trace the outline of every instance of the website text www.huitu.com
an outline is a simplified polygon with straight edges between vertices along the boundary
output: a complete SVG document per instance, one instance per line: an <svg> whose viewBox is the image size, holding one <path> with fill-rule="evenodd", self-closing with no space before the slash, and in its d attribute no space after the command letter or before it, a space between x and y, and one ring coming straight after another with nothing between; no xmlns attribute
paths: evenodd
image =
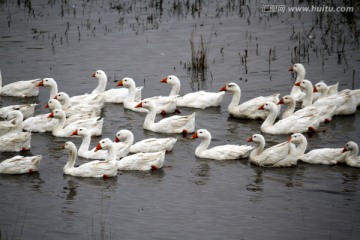
<svg viewBox="0 0 360 240"><path fill-rule="evenodd" d="M324 5L322 6L296 6L276 5L262 5L261 10L263 12L268 12L272 13L277 12L305 12L335 12L345 12L343 13L350 12L354 12L354 7L333 7Z"/></svg>

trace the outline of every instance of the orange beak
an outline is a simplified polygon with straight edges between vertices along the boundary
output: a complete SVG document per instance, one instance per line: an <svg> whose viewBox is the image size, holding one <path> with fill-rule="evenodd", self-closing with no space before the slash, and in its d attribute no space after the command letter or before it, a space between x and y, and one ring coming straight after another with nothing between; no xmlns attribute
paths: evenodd
<svg viewBox="0 0 360 240"><path fill-rule="evenodd" d="M52 111L47 117L48 118L54 118L54 115Z"/></svg>
<svg viewBox="0 0 360 240"><path fill-rule="evenodd" d="M344 147L342 151L342 153L347 152L345 151L349 151Z"/></svg>
<svg viewBox="0 0 360 240"><path fill-rule="evenodd" d="M57 94L54 98L54 99L58 99Z"/></svg>
<svg viewBox="0 0 360 240"><path fill-rule="evenodd" d="M78 135L78 133L77 128L70 136Z"/></svg>
<svg viewBox="0 0 360 240"><path fill-rule="evenodd" d="M167 83L167 77L163 78L160 82L163 83Z"/></svg>
<svg viewBox="0 0 360 240"><path fill-rule="evenodd" d="M284 102L283 97L277 104L277 105L284 104Z"/></svg>
<svg viewBox="0 0 360 240"><path fill-rule="evenodd" d="M316 89L316 85L315 87L314 85L313 92L318 92L317 87Z"/></svg>
<svg viewBox="0 0 360 240"><path fill-rule="evenodd" d="M92 77L95 77L96 76L95 71L92 75Z"/></svg>
<svg viewBox="0 0 360 240"><path fill-rule="evenodd" d="M102 149L101 145L100 144L99 142L98 145L96 147L95 152L97 152L97 151Z"/></svg>
<svg viewBox="0 0 360 240"><path fill-rule="evenodd" d="M199 137L198 136L197 132L193 134L190 139L194 139Z"/></svg>
<svg viewBox="0 0 360 240"><path fill-rule="evenodd" d="M45 108L49 108L48 102L44 107Z"/></svg>
<svg viewBox="0 0 360 240"><path fill-rule="evenodd" d="M298 86L300 87L301 82L297 82L293 85Z"/></svg>
<svg viewBox="0 0 360 240"><path fill-rule="evenodd" d="M135 106L135 108L139 108L142 107L142 102L141 102Z"/></svg>
<svg viewBox="0 0 360 240"><path fill-rule="evenodd" d="M247 139L247 142L253 142L253 138L251 137Z"/></svg>
<svg viewBox="0 0 360 240"><path fill-rule="evenodd" d="M114 141L117 143L121 141L120 140L117 136Z"/></svg>
<svg viewBox="0 0 360 240"><path fill-rule="evenodd" d="M226 85L224 86L220 89L218 90L221 91L226 91Z"/></svg>
<svg viewBox="0 0 360 240"><path fill-rule="evenodd" d="M289 70L289 71L293 72L294 70L292 65Z"/></svg>
<svg viewBox="0 0 360 240"><path fill-rule="evenodd" d="M65 149L65 143L61 148L61 149Z"/></svg>
<svg viewBox="0 0 360 240"><path fill-rule="evenodd" d="M41 80L41 81L37 83L36 87L44 86L43 80Z"/></svg>
<svg viewBox="0 0 360 240"><path fill-rule="evenodd" d="M123 86L123 80L120 80L117 84L116 86Z"/></svg>
<svg viewBox="0 0 360 240"><path fill-rule="evenodd" d="M290 135L287 140L288 140L289 143L292 139Z"/></svg>
<svg viewBox="0 0 360 240"><path fill-rule="evenodd" d="M262 105L257 109L260 110L264 110L264 105Z"/></svg>

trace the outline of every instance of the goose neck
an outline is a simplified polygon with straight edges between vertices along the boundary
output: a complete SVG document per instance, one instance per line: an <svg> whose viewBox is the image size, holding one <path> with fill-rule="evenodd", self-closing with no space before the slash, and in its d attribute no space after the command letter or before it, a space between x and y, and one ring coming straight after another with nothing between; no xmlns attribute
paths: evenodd
<svg viewBox="0 0 360 240"><path fill-rule="evenodd" d="M91 142L91 138L90 134L87 134L83 136L81 145L79 149L79 152L84 152L89 151L90 144Z"/></svg>
<svg viewBox="0 0 360 240"><path fill-rule="evenodd" d="M74 168L75 163L77 158L77 149L75 148L71 148L69 153L69 157L67 162L65 166L64 167L64 172L67 173Z"/></svg>
<svg viewBox="0 0 360 240"><path fill-rule="evenodd" d="M211 138L203 138L205 139L201 139L201 143L199 145L196 149L195 153L199 153L198 154L205 150L207 150L211 142Z"/></svg>
<svg viewBox="0 0 360 240"><path fill-rule="evenodd" d="M92 91L92 94L99 94L104 93L106 88L107 82L107 77L101 76L98 79L98 84L96 88Z"/></svg>

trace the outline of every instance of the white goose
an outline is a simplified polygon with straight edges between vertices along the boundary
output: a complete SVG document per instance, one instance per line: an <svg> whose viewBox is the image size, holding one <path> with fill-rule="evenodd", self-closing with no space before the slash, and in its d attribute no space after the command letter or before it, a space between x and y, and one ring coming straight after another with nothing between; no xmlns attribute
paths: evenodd
<svg viewBox="0 0 360 240"><path fill-rule="evenodd" d="M136 107L137 108L141 107L145 108L149 110L145 119L144 123L143 128L154 132L167 133L181 133L186 134L190 132L195 132L195 117L196 113L194 112L193 114L184 116L173 116L165 118L155 123L156 111L156 107L154 103L149 100L147 100L139 103Z"/></svg>
<svg viewBox="0 0 360 240"><path fill-rule="evenodd" d="M27 132L20 132L18 133L10 133L0 136L0 152L16 152L29 150L31 146L31 133Z"/></svg>
<svg viewBox="0 0 360 240"><path fill-rule="evenodd" d="M140 102L136 100L135 97L136 86L135 81L131 78L126 77L122 79L122 80L118 82L117 86L123 86L128 89L128 93L125 99L124 100L124 108L134 111L139 112L148 112L148 110L143 108L136 108L136 106ZM156 108L156 112L162 114L171 113L175 112L176 108L176 97L162 98L156 97L158 98L153 98L143 99L146 100L150 100L155 103Z"/></svg>
<svg viewBox="0 0 360 240"><path fill-rule="evenodd" d="M7 116L8 121L0 121L0 136L3 135L10 133L22 132L22 127L23 115L20 111L16 110L15 110L8 113Z"/></svg>
<svg viewBox="0 0 360 240"><path fill-rule="evenodd" d="M102 149L107 150L108 154L107 158L103 161L96 160L82 164L82 165L75 167L75 163L77 159L77 149L75 145L70 141L66 142L63 148L70 150L70 154L67 162L63 169L64 174L65 174L77 177L83 177L102 178L106 179L110 177L113 177L117 175L117 165L115 147L113 143L110 139L102 139L98 144L95 151Z"/></svg>
<svg viewBox="0 0 360 240"><path fill-rule="evenodd" d="M330 95L330 96L318 99L317 101L312 104L315 106L323 106L332 105L336 106L335 115L347 115L352 114L356 112L357 105L358 103L356 97L356 90L350 90L346 89L336 94ZM311 105L313 101L313 86L311 82L307 80L303 80L295 84L300 87L305 93L306 95L302 103L302 107L306 107Z"/></svg>
<svg viewBox="0 0 360 240"><path fill-rule="evenodd" d="M42 159L42 155L38 155L36 156L27 157L21 156L16 156L9 159L7 159L0 163L0 173L3 174L24 174L28 173L30 174L34 172L38 172L39 166Z"/></svg>
<svg viewBox="0 0 360 240"><path fill-rule="evenodd" d="M195 149L195 155L200 158L205 158L217 160L232 160L236 159L247 158L253 148L252 146L240 145L225 145L213 147L209 149L208 148L211 142L211 135L209 131L205 129L199 129L192 135L191 139L199 138L201 141L200 145Z"/></svg>
<svg viewBox="0 0 360 240"><path fill-rule="evenodd" d="M7 113L14 110L18 110L22 112L24 120L25 119L26 119L33 116L36 104L22 104L18 105L13 105L0 108L0 118L6 118Z"/></svg>
<svg viewBox="0 0 360 240"><path fill-rule="evenodd" d="M339 163L344 163L346 158L348 154L344 154L342 150L344 149L342 148L322 148L320 149L316 149L312 150L305 154L299 157L299 161L300 160L307 163L316 164L333 165Z"/></svg>
<svg viewBox="0 0 360 240"><path fill-rule="evenodd" d="M296 133L291 135L289 141L278 144L266 149L265 148L265 141L264 137L260 134L255 134L251 136L248 140L248 142L253 142L257 144L257 146L250 154L250 163L260 166L282 167L287 167L292 166L297 164L298 156L302 155L305 151L307 146L307 140L304 135L300 133Z"/></svg>
<svg viewBox="0 0 360 240"><path fill-rule="evenodd" d="M180 92L180 88L181 84L179 79L175 76L173 75L169 75L161 80L161 82L169 84L173 87L169 95L170 96L177 96L177 99L176 103L178 107L187 107L204 109L210 107L215 107L220 106L220 105L225 94L224 92L209 92L201 91L189 93L185 95L178 97Z"/></svg>
<svg viewBox="0 0 360 240"><path fill-rule="evenodd" d="M305 79L305 73L306 75L305 67L300 63L296 63L290 67L289 71L294 72L296 72L296 79L294 84L292 87L290 94L295 100L297 102L302 102L304 97L305 97L305 93L301 92L303 91L295 84Z"/></svg>
<svg viewBox="0 0 360 240"><path fill-rule="evenodd" d="M139 153L138 153L124 157L118 161L118 170L126 171L133 170L138 171L142 171L157 170L162 168L164 164L165 158L165 151L161 151L157 152Z"/></svg>
<svg viewBox="0 0 360 240"><path fill-rule="evenodd" d="M328 86L325 82L321 81L314 85L313 91L314 93L318 93L318 95L314 95L314 102L320 98L321 98L336 94L338 93L338 83L334 84L335 85Z"/></svg>
<svg viewBox="0 0 360 240"><path fill-rule="evenodd" d="M82 94L84 95L79 95L71 97L69 105L71 106L74 105L81 104L85 102L89 104L95 104L101 108L103 107L104 103L104 99L102 95L100 94ZM39 87L43 86L50 89L50 95L49 100L53 99L58 93L58 87L56 81L52 78L44 78L35 86Z"/></svg>
<svg viewBox="0 0 360 240"><path fill-rule="evenodd" d="M236 83L230 82L223 87L219 90L228 92L233 95L232 100L229 106L228 105L228 110L229 114L233 117L249 119L264 119L267 117L268 113L264 111L258 111L258 108L266 102L270 101L275 103L279 103L279 94L275 94L268 96L264 97L262 96L254 98L240 104L239 104L241 96L241 89ZM278 109L280 112L280 105Z"/></svg>
<svg viewBox="0 0 360 240"><path fill-rule="evenodd" d="M309 106L301 109L295 112L296 103L295 102L294 98L290 95L286 95L277 103L280 104L285 104L287 107L284 111L282 115L282 119L292 116L304 117L312 114L319 117L321 120L321 122L327 122L331 121L333 115L335 114L336 106L331 105L325 106L320 106L316 107L312 105Z"/></svg>
<svg viewBox="0 0 360 240"><path fill-rule="evenodd" d="M55 118L60 120L55 124L55 125L52 131L52 135L58 137L68 137L79 127L83 127L88 128L91 133L91 136L99 136L102 134L103 120L98 117L88 119L78 120L69 124L69 125L65 126L65 123L66 119L64 111L60 109L54 109L48 116L48 118Z"/></svg>
<svg viewBox="0 0 360 240"><path fill-rule="evenodd" d="M59 92L59 93L55 95L54 99L58 100L61 104L61 108L65 111L67 117L72 116L72 115L81 113L84 114L92 114L95 116L99 116L101 112L101 106L96 101L91 103L85 102L70 106L70 98L68 94L64 92Z"/></svg>
<svg viewBox="0 0 360 240"><path fill-rule="evenodd" d="M24 97L32 97L37 96L39 95L39 91L36 87L37 83L40 79L36 79L23 81L19 81L8 84L4 86L2 86L2 78L1 69L0 71L0 96Z"/></svg>
<svg viewBox="0 0 360 240"><path fill-rule="evenodd" d="M174 146L177 141L177 138L169 137L171 138L150 138L144 139L130 146L130 153L150 152L157 152L162 151L164 150L168 152L172 150Z"/></svg>
<svg viewBox="0 0 360 240"><path fill-rule="evenodd" d="M321 123L321 119L317 116L311 114L302 116L293 115L279 121L275 123L276 118L278 114L278 110L276 106L273 102L267 102L258 109L260 110L264 110L269 112L269 114L261 126L261 131L265 133L272 134L289 134L298 132L301 133L301 132L316 131Z"/></svg>
<svg viewBox="0 0 360 240"><path fill-rule="evenodd" d="M116 89L110 89L106 91L105 91L108 80L108 78L104 71L100 70L98 70L92 74L92 78L93 77L97 78L99 82L97 88L95 88L92 92L92 94L102 94L104 98L104 101L108 103L123 103L128 93L128 89L124 88ZM136 102L141 100L141 92L143 87L138 87L136 89L135 98Z"/></svg>
<svg viewBox="0 0 360 240"><path fill-rule="evenodd" d="M105 159L107 156L108 152L105 150L101 150L95 151L96 147L95 147L90 150L89 149L91 141L91 136L90 132L87 128L79 127L69 136L78 136L82 137L82 141L77 153L78 155L79 156L88 159Z"/></svg>
<svg viewBox="0 0 360 240"><path fill-rule="evenodd" d="M351 141L347 143L346 143L345 147L344 147L342 152L349 152L345 160L346 164L353 167L360 167L360 156L358 156L359 152L359 150L358 146L355 142Z"/></svg>

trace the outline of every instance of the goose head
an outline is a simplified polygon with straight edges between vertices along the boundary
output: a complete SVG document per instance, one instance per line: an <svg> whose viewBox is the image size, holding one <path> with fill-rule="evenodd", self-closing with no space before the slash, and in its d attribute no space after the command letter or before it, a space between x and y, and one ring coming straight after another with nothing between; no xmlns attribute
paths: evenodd
<svg viewBox="0 0 360 240"><path fill-rule="evenodd" d="M77 148L76 147L74 143L70 141L69 141L65 142L65 143L62 148L63 149L73 150Z"/></svg>
<svg viewBox="0 0 360 240"><path fill-rule="evenodd" d="M108 138L104 138L106 139L102 139L101 142L100 140L97 146L94 151L96 152L97 151L102 149L105 150L109 150L112 146L113 148L113 142Z"/></svg>
<svg viewBox="0 0 360 240"><path fill-rule="evenodd" d="M290 105L295 104L295 102L294 98L290 95L286 95L281 99L280 100L277 104L280 105L278 104L283 104Z"/></svg>
<svg viewBox="0 0 360 240"><path fill-rule="evenodd" d="M313 87L312 83L308 80L303 80L294 84L295 86L299 86L302 90L307 91L311 91L311 92L313 91Z"/></svg>
<svg viewBox="0 0 360 240"><path fill-rule="evenodd" d="M126 77L124 78L118 82L116 86L124 86L126 88L134 87L135 89L136 85L135 82L132 78Z"/></svg>
<svg viewBox="0 0 360 240"><path fill-rule="evenodd" d="M326 91L328 87L326 83L322 82L318 82L320 83L315 84L313 90L313 92L318 92L322 93Z"/></svg>
<svg viewBox="0 0 360 240"><path fill-rule="evenodd" d="M48 116L47 118L54 118L58 119L65 118L65 114L64 111L63 111L60 109L54 109Z"/></svg>
<svg viewBox="0 0 360 240"><path fill-rule="evenodd" d="M180 85L180 81L177 76L173 75L170 75L166 77L161 80L160 82L165 83L172 85Z"/></svg>
<svg viewBox="0 0 360 240"><path fill-rule="evenodd" d="M107 79L107 76L103 70L99 70L95 71L92 75L92 77L94 77L98 79Z"/></svg>
<svg viewBox="0 0 360 240"><path fill-rule="evenodd" d="M275 103L271 102L266 102L266 103L262 105L257 109L260 110L264 110L269 112L273 112L278 111L276 106Z"/></svg>
<svg viewBox="0 0 360 240"><path fill-rule="evenodd" d="M79 128L78 128L73 132L72 133L70 136L78 135L79 136L84 136L82 137L90 135L90 133L88 129L86 128L81 127Z"/></svg>
<svg viewBox="0 0 360 240"><path fill-rule="evenodd" d="M191 139L193 139L198 138L202 140L205 139L211 139L211 135L209 131L205 129L200 129L196 131L191 137Z"/></svg>
<svg viewBox="0 0 360 240"><path fill-rule="evenodd" d="M7 120L20 119L22 123L23 119L23 113L21 111L17 110L12 110L14 111L11 111L6 114L6 118Z"/></svg>
<svg viewBox="0 0 360 240"><path fill-rule="evenodd" d="M304 142L305 141L307 141L304 135L300 133L295 133L291 135L289 139L289 142L291 142L297 145Z"/></svg>
<svg viewBox="0 0 360 240"><path fill-rule="evenodd" d="M265 141L264 137L260 134L253 134L248 140L247 138L247 142L253 142L259 144L262 142L266 142Z"/></svg>
<svg viewBox="0 0 360 240"><path fill-rule="evenodd" d="M67 93L63 92L60 92L53 98L61 102L65 102L69 100L69 95Z"/></svg>
<svg viewBox="0 0 360 240"><path fill-rule="evenodd" d="M226 91L231 93L238 92L240 91L240 87L235 83L231 82L222 87L219 91Z"/></svg>
<svg viewBox="0 0 360 240"><path fill-rule="evenodd" d="M299 63L296 63L290 67L289 71L299 73L305 75L306 71L305 70L305 66L304 68L303 64Z"/></svg>
<svg viewBox="0 0 360 240"><path fill-rule="evenodd" d="M342 152L346 152L348 151L352 152L353 151L357 151L358 153L358 146L355 142L351 141L349 141L344 147Z"/></svg>
<svg viewBox="0 0 360 240"><path fill-rule="evenodd" d="M116 133L115 142L125 141L129 138L134 136L133 135L131 131L127 130L121 130Z"/></svg>
<svg viewBox="0 0 360 240"><path fill-rule="evenodd" d="M59 101L55 99L50 99L52 100L49 100L47 104L46 103L45 108L49 108L53 110L56 109L61 109L62 107Z"/></svg>
<svg viewBox="0 0 360 240"><path fill-rule="evenodd" d="M53 78L45 78L43 79L37 83L36 87L38 87L43 86L47 88L50 88L57 85L57 84Z"/></svg>
<svg viewBox="0 0 360 240"><path fill-rule="evenodd" d="M155 103L154 103L150 100L144 100L142 101L134 107L137 108L138 108L142 107L149 110L151 109L155 109L156 107Z"/></svg>

